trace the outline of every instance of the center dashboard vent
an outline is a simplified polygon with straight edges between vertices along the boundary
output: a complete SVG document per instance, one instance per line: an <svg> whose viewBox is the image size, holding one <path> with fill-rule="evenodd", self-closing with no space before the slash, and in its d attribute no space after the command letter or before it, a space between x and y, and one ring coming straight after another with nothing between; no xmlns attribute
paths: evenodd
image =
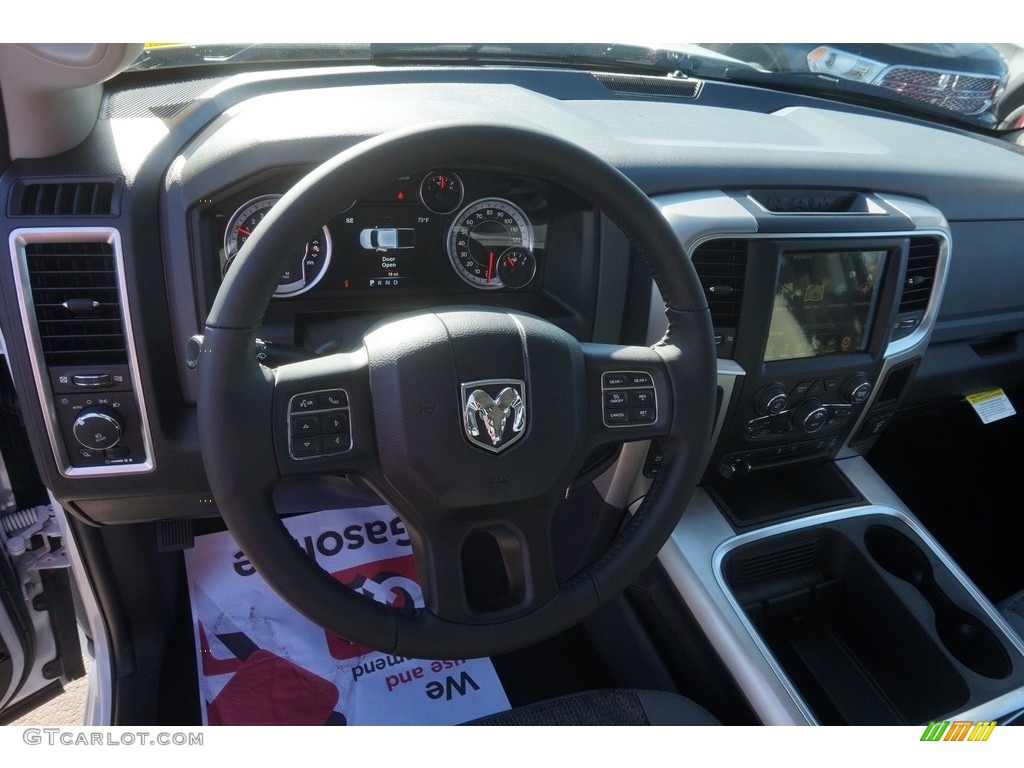
<svg viewBox="0 0 1024 768"><path fill-rule="evenodd" d="M699 246L693 253L691 259L702 285L710 308L719 357L730 357L734 347L742 303L747 261L748 244L746 240L728 239L709 241Z"/></svg>
<svg viewBox="0 0 1024 768"><path fill-rule="evenodd" d="M112 245L108 242L85 242L73 243L38 242L25 244L25 257L41 347L47 366L60 366L122 364L127 362L127 349L122 320L117 273Z"/></svg>
<svg viewBox="0 0 1024 768"><path fill-rule="evenodd" d="M13 189L9 205L10 216L107 216L117 214L119 206L119 182L111 179L93 180L68 180L64 181L20 182Z"/></svg>

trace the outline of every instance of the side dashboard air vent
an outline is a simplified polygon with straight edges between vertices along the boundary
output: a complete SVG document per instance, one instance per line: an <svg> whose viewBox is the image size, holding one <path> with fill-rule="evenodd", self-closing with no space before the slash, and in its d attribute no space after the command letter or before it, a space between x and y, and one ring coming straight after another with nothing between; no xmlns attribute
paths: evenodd
<svg viewBox="0 0 1024 768"><path fill-rule="evenodd" d="M119 181L105 180L79 180L32 182L21 182L14 187L9 208L11 216L108 216L118 213Z"/></svg>
<svg viewBox="0 0 1024 768"><path fill-rule="evenodd" d="M699 246L692 255L691 260L697 272L710 307L719 357L731 356L739 320L743 297L748 245L747 240L712 240Z"/></svg>
<svg viewBox="0 0 1024 768"><path fill-rule="evenodd" d="M117 273L112 243L107 242L38 242L25 244L27 271L42 352L48 366L102 365L127 363L127 351L121 311Z"/></svg>
<svg viewBox="0 0 1024 768"><path fill-rule="evenodd" d="M649 96L683 99L695 99L699 97L704 83L700 80L638 75L627 75L604 73L598 73L594 76L607 88L616 94L625 95Z"/></svg>
<svg viewBox="0 0 1024 768"><path fill-rule="evenodd" d="M935 238L917 237L910 240L907 270L898 311L901 315L924 311L927 306L934 286L939 253L939 243Z"/></svg>

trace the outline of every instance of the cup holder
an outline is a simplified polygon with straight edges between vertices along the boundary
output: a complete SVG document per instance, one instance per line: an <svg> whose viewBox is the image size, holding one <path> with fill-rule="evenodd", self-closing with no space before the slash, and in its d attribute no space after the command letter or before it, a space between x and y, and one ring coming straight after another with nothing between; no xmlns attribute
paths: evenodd
<svg viewBox="0 0 1024 768"><path fill-rule="evenodd" d="M922 550L908 537L891 527L875 524L867 529L864 537L867 550L878 565L895 577L914 586L934 611L936 632L949 653L963 665L977 674L993 679L1007 678L1012 670L1011 660L993 632L978 619L955 604L935 581L932 566Z"/></svg>

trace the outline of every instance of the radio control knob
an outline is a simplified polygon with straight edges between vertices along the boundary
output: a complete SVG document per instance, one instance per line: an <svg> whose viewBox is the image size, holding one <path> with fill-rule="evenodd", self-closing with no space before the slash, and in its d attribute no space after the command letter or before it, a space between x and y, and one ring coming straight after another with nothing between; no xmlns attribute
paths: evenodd
<svg viewBox="0 0 1024 768"><path fill-rule="evenodd" d="M828 411L820 401L814 398L810 398L801 402L793 411L790 417L791 422L794 428L805 433L813 433L819 431L825 424L829 417Z"/></svg>
<svg viewBox="0 0 1024 768"><path fill-rule="evenodd" d="M872 390L872 386L866 375L861 372L852 376L844 383L842 391L842 397L847 402L856 405L866 401Z"/></svg>
<svg viewBox="0 0 1024 768"><path fill-rule="evenodd" d="M784 386L780 383L776 382L768 385L761 389L755 397L754 405L757 412L762 415L775 415L785 410L787 403L787 395Z"/></svg>
<svg viewBox="0 0 1024 768"><path fill-rule="evenodd" d="M108 449L117 445L124 433L124 420L118 412L112 409L99 406L83 410L78 416L73 425L73 434L77 441L85 448L98 451Z"/></svg>

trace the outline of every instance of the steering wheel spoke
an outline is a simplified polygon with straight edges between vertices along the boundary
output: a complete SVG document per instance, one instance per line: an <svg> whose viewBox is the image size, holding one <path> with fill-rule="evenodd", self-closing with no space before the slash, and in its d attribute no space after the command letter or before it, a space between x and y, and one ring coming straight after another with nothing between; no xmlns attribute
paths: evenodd
<svg viewBox="0 0 1024 768"><path fill-rule="evenodd" d="M525 500L492 508L467 509L454 512L434 511L429 524L422 528L422 521L407 525L413 539L426 609L446 621L461 624L491 624L525 615L553 598L558 590L551 548L551 518L558 499L549 494L547 498Z"/></svg>

